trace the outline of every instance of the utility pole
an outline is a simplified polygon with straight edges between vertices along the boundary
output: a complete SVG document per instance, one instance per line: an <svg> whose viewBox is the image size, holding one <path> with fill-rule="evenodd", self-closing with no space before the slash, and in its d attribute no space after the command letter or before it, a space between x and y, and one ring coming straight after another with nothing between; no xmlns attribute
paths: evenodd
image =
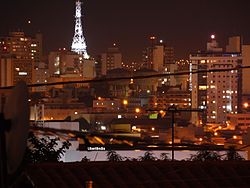
<svg viewBox="0 0 250 188"><path fill-rule="evenodd" d="M205 110L199 109L195 109L197 108L193 109L192 108L186 109L176 109L178 108L174 105L172 105L165 111L170 112L171 112L171 122L172 136L171 134L172 138L171 136L172 143L171 144L172 156L172 160L173 162L175 158L174 157L174 131L175 117L175 113L184 112L202 112Z"/></svg>

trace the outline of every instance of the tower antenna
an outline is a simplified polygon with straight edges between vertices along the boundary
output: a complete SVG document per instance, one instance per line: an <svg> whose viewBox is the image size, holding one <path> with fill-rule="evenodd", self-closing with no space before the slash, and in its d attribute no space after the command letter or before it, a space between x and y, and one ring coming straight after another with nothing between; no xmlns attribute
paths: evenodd
<svg viewBox="0 0 250 188"><path fill-rule="evenodd" d="M89 56L87 52L87 46L85 40L85 38L83 34L83 31L81 19L82 16L81 11L81 4L83 3L79 1L81 0L76 0L75 21L75 31L71 47L71 51L75 52L79 54L83 55L84 58L87 59L89 58Z"/></svg>

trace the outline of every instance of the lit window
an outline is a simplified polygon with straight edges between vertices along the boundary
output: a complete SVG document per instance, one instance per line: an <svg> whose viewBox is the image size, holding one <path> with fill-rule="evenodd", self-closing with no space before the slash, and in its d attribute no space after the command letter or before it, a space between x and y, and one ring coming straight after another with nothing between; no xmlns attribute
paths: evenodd
<svg viewBox="0 0 250 188"><path fill-rule="evenodd" d="M207 88L207 86L199 86L199 90L206 90Z"/></svg>
<svg viewBox="0 0 250 188"><path fill-rule="evenodd" d="M104 130L102 131L106 130L106 126L101 126L101 130Z"/></svg>
<svg viewBox="0 0 250 188"><path fill-rule="evenodd" d="M20 72L18 73L20 76L24 76L29 74L26 72Z"/></svg>

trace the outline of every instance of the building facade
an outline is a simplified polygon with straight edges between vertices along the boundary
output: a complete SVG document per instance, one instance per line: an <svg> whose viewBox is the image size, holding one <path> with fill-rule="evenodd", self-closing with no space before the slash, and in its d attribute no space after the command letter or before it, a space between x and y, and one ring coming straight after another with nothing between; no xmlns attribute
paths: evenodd
<svg viewBox="0 0 250 188"><path fill-rule="evenodd" d="M102 75L106 75L109 70L117 69L118 68L122 68L122 55L118 47L117 48L115 44L112 46L114 47L108 48L107 52L101 54L101 73Z"/></svg>
<svg viewBox="0 0 250 188"><path fill-rule="evenodd" d="M22 80L29 84L33 83L34 71L34 67L40 63L42 58L42 34L37 34L35 38L27 37L24 32L10 32L8 37L0 37L0 59L1 65L0 63L1 79L1 86L9 86L14 85L20 80Z"/></svg>
<svg viewBox="0 0 250 188"><path fill-rule="evenodd" d="M143 49L142 60L142 68L150 69L159 72L161 72L165 70L165 68L170 68L168 67L172 64L175 64L174 57L174 48L172 47L166 46L166 44L161 40L158 42L156 37L152 36L150 39L151 45L144 50Z"/></svg>
<svg viewBox="0 0 250 188"><path fill-rule="evenodd" d="M240 53L233 53L223 52L221 48L218 48L218 44L213 37L212 42L207 45L208 47L206 52L202 52L190 55L191 67L190 69L193 71L205 71L203 72L190 75L190 88L192 92L192 108L198 108L206 110L206 115L202 117L199 117L198 113L192 113L192 122L197 125L201 124L201 122L206 123L226 123L226 114L235 114L241 111L242 78L242 72L240 69L236 70L216 72L205 72L212 69L231 69L242 65L242 58Z"/></svg>
<svg viewBox="0 0 250 188"><path fill-rule="evenodd" d="M70 77L79 78L78 80L83 78L86 79L91 79L95 78L96 75L95 70L95 61L91 59L85 59L84 60L83 55L68 51L65 48L61 49L57 50L59 51L50 52L49 57L49 73L50 77L65 77L69 78Z"/></svg>

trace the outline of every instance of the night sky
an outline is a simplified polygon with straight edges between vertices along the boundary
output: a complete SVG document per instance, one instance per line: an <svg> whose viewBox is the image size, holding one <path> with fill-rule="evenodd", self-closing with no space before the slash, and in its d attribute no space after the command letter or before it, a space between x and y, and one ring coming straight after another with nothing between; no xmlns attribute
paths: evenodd
<svg viewBox="0 0 250 188"><path fill-rule="evenodd" d="M239 34L244 37L244 42L250 44L250 0L148 0L85 0L83 5L84 17L83 23L89 54L94 56L104 51L115 42L118 44L123 54L125 62L132 61L140 61L142 49L149 44L148 37L154 35L163 40L169 45L175 47L176 58L187 58L190 52L205 48L206 43L211 33L215 33L220 44L225 45L228 37L234 35ZM0 36L6 36L10 30L20 29L31 35L38 31L42 32L44 36L44 46L46 52L55 50L61 47L70 47L74 31L74 11L75 5L73 0L2 0L0 4ZM28 20L31 20L31 24L28 24Z"/></svg>

